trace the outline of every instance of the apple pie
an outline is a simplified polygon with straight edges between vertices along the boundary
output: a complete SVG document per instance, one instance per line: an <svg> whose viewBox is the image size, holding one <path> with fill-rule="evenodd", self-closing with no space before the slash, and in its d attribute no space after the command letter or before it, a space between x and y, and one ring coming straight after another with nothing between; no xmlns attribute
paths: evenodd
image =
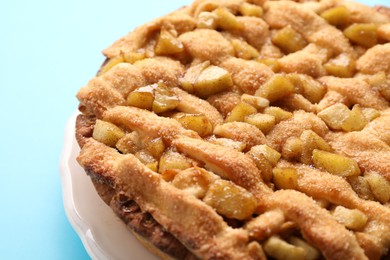
<svg viewBox="0 0 390 260"><path fill-rule="evenodd" d="M196 0L192 4L139 27L103 51L106 58L97 75L77 92L80 113L76 123L76 137L81 149L77 160L91 178L97 192L144 245L163 259L380 259L389 257L390 235L390 9L384 6L370 7L349 1L337 0L272 1L268 0Z"/></svg>

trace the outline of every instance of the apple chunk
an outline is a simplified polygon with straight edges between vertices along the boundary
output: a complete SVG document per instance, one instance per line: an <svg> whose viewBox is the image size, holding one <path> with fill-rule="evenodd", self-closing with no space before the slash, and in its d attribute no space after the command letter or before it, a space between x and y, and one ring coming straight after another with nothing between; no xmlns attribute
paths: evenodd
<svg viewBox="0 0 390 260"><path fill-rule="evenodd" d="M242 220L250 218L255 211L257 204L256 200L253 195L246 190L241 187L236 185L229 181L223 180L217 180L211 184L203 200L207 204L214 208L218 213L227 217Z"/></svg>
<svg viewBox="0 0 390 260"><path fill-rule="evenodd" d="M183 51L184 50L184 46L183 45L177 38L173 33L168 30L164 29L162 29L159 37L155 47L155 53L158 55L167 55L179 53Z"/></svg>
<svg viewBox="0 0 390 260"><path fill-rule="evenodd" d="M96 140L107 145L111 147L115 147L117 141L125 135L125 132L121 129L115 125L109 122L103 121L98 119L95 124L92 137Z"/></svg>
<svg viewBox="0 0 390 260"><path fill-rule="evenodd" d="M357 176L361 174L360 170L356 161L352 159L348 158L344 156L320 150L314 149L313 152L313 160L314 166L320 169L325 170L330 173L344 177L353 176Z"/></svg>
<svg viewBox="0 0 390 260"><path fill-rule="evenodd" d="M151 110L152 110L152 107L154 99L154 91L156 86L150 85L148 86L141 87L131 92L130 92L127 98L127 101L128 105L144 109Z"/></svg>
<svg viewBox="0 0 390 260"><path fill-rule="evenodd" d="M256 91L255 95L258 96L268 99L271 103L277 100L287 96L293 93L294 91L294 87L289 79L282 75L280 75L276 74Z"/></svg>
<svg viewBox="0 0 390 260"><path fill-rule="evenodd" d="M233 81L229 72L217 66L212 65L203 70L195 82L193 86L194 90L194 94L203 98L204 98L222 91L230 89L233 85Z"/></svg>
<svg viewBox="0 0 390 260"><path fill-rule="evenodd" d="M178 113L173 116L173 118L180 122L186 129L189 129L197 132L201 137L211 135L213 131L213 127L209 120L208 121L207 117L202 114L194 114Z"/></svg>
<svg viewBox="0 0 390 260"><path fill-rule="evenodd" d="M298 175L296 169L292 168L274 168L273 171L273 180L275 184L278 189L297 189L298 185Z"/></svg>

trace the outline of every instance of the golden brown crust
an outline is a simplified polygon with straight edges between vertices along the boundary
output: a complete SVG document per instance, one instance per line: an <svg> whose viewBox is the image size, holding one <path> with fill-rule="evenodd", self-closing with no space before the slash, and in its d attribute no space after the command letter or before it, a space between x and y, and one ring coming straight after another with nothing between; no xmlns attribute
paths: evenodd
<svg viewBox="0 0 390 260"><path fill-rule="evenodd" d="M75 134L76 139L80 147L84 147L83 146L88 138L92 137L94 126L96 119L94 116L88 116L81 114L76 117Z"/></svg>
<svg viewBox="0 0 390 260"><path fill-rule="evenodd" d="M175 259L196 259L194 255L190 252L173 236L168 232L159 224L156 222L150 214L141 210L138 205L123 194L117 194L111 199L110 206L114 211L126 224L134 233L138 235L137 238L145 243L149 243L151 248L155 247L155 251L159 251L164 253Z"/></svg>
<svg viewBox="0 0 390 260"><path fill-rule="evenodd" d="M165 230L161 225L157 223L149 213L142 211L138 205L124 194L116 191L105 183L101 183L92 179L94 186L100 197L104 200L106 204L110 206L118 217L123 221L141 243L154 253L159 255L165 259L196 259L196 257L185 248L178 240Z"/></svg>
<svg viewBox="0 0 390 260"><path fill-rule="evenodd" d="M122 220L136 236L149 250L166 258L172 257L176 259L196 259L196 257L190 252L174 237L159 224L157 223L149 213L142 211L138 205L124 194L115 190L115 189L104 182L104 180L97 178L92 178L97 174L91 174L91 179L97 192L104 202L111 207L118 217L122 219ZM93 128L96 120L94 117L89 117L81 114L77 116L76 123L76 139L81 148L92 135Z"/></svg>
<svg viewBox="0 0 390 260"><path fill-rule="evenodd" d="M246 246L248 239L247 234L242 230L234 230L230 228L222 221L220 216L193 197L184 196L184 193L164 182L161 177L147 168L132 155L121 155L114 150L90 138L84 146L77 160L83 166L87 173L98 179L106 182L116 189L121 190L129 197L142 207L145 211L149 211L158 222L166 227L169 232L176 236L181 237L181 242L188 248L202 258L224 259L245 258L249 258L249 252ZM183 220L181 216L185 211L192 214L186 214L187 218ZM164 194L164 197L159 197L158 194Z"/></svg>
<svg viewBox="0 0 390 260"><path fill-rule="evenodd" d="M347 79L343 78L339 78L331 76L327 76L319 79L320 82L327 86L330 91L334 91L339 93L346 98L346 104L359 104L364 107L370 107L381 110L387 109L389 105L387 100L380 94L378 90L371 87L368 83L361 79L353 78L349 78Z"/></svg>
<svg viewBox="0 0 390 260"><path fill-rule="evenodd" d="M364 253L353 234L345 230L343 226L334 221L334 220L327 211L316 206L316 205L312 199L297 192L295 194L290 191L280 190L280 191L273 193L269 202L270 204L270 209L276 208L281 209L288 218L296 223L300 226L302 234L310 241L312 241L322 252L327 259L357 259L364 258ZM301 205L305 205L304 209Z"/></svg>

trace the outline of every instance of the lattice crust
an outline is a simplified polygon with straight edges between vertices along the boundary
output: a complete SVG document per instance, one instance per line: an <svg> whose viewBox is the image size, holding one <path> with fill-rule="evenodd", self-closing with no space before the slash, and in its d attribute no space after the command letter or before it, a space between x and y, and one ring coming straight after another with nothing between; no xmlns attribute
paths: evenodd
<svg viewBox="0 0 390 260"><path fill-rule="evenodd" d="M379 259L388 255L390 239L390 10L385 7L372 8L348 1L332 0L317 1L217 0L196 0L193 4L139 27L104 51L107 58L96 77L78 92L80 114L76 127L76 136L82 148L78 160L93 180L100 195L131 228L171 257L191 259Z"/></svg>

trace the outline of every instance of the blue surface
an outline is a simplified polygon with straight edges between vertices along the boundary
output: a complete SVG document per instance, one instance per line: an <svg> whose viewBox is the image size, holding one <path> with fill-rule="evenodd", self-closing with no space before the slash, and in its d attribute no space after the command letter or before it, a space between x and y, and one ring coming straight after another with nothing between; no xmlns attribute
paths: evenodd
<svg viewBox="0 0 390 260"><path fill-rule="evenodd" d="M0 135L1 139L0 150L0 200L2 208L0 212L0 259L88 259L82 243L67 220L63 207L61 185L58 165L61 153L65 123L77 106L75 94L95 73L104 58L100 51L136 26L176 9L190 2L190 0L181 0L158 1L154 0L132 1L125 0L95 1L90 0L80 1L51 1L47 0L27 1L5 1L1 4L0 29L0 57L2 58L0 68L0 86L1 92L0 111ZM377 0L376 4L386 4L385 0ZM360 1L369 4L375 1Z"/></svg>

